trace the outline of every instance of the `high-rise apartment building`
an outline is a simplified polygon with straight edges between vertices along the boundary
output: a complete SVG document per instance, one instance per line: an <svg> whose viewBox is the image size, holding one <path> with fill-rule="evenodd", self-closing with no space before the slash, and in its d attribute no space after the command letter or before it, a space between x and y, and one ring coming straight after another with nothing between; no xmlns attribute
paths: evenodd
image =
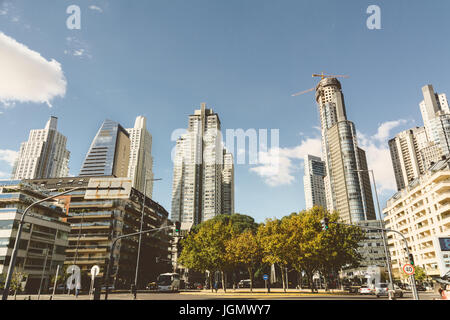
<svg viewBox="0 0 450 320"><path fill-rule="evenodd" d="M425 173L390 198L387 202L387 206L383 211L386 228L401 232L407 240L410 251L414 258L415 265L423 268L429 277L438 278L450 271L450 261L449 246L443 246L442 241L450 242L450 159L445 159L436 163ZM405 243L399 235L390 232L388 240L395 275L399 276L403 274L402 268L409 260L405 252Z"/></svg>
<svg viewBox="0 0 450 320"><path fill-rule="evenodd" d="M30 132L28 141L21 144L19 155L15 162L11 178L16 180L21 179L47 178L60 177L65 177L69 175L69 169L68 165L70 153L66 148L67 138L57 131L57 117L50 117L44 129L32 130Z"/></svg>
<svg viewBox="0 0 450 320"><path fill-rule="evenodd" d="M119 123L109 120L105 120L93 141L82 166L79 176L99 176L122 177L127 177L130 158L130 135Z"/></svg>
<svg viewBox="0 0 450 320"><path fill-rule="evenodd" d="M224 163L222 175L222 214L235 214L234 207L234 165L233 156L231 153L227 153L225 149L223 150L224 158Z"/></svg>
<svg viewBox="0 0 450 320"><path fill-rule="evenodd" d="M152 135L147 131L146 124L146 118L142 116L137 116L135 123L134 128L126 129L130 136L130 154L128 171L128 175L132 180L132 187L144 193L144 188L146 189L145 194L152 199L153 187L153 158L151 153L152 149Z"/></svg>
<svg viewBox="0 0 450 320"><path fill-rule="evenodd" d="M222 141L220 118L212 109L207 109L204 102L199 110L195 110L194 114L189 116L189 125L186 133L177 140L174 160L172 203L172 220L178 221L182 223L181 229L187 230L198 223L212 218L217 215L230 212L234 206L234 178L233 159L224 149Z"/></svg>
<svg viewBox="0 0 450 320"><path fill-rule="evenodd" d="M324 161L322 161L320 157L309 155L304 156L304 189L306 205L306 209L309 209L315 206L320 206L325 209L327 208L325 190L324 179L326 175L326 166Z"/></svg>
<svg viewBox="0 0 450 320"><path fill-rule="evenodd" d="M337 210L344 222L351 223L376 219L369 176L367 169L367 162L364 150L358 147L355 126L351 121L347 120L345 104L340 82L335 78L323 78L316 87L316 98L319 108L322 132L322 144L324 159L326 166L326 174L324 181L326 196L327 210Z"/></svg>
<svg viewBox="0 0 450 320"><path fill-rule="evenodd" d="M445 94L436 94L432 85L427 85L422 88L424 99L420 104L420 108L424 124L424 127L418 127L403 131L390 140L389 144L392 162L398 190L404 189L409 183L428 171L431 166L439 161L444 157L450 155L450 112L448 102Z"/></svg>

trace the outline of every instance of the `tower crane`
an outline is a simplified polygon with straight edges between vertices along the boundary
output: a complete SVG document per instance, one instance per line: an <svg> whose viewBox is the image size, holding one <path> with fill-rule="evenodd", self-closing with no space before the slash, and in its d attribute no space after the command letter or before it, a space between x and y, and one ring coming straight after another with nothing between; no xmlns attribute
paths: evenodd
<svg viewBox="0 0 450 320"><path fill-rule="evenodd" d="M322 80L326 78L349 78L349 76L347 75L328 75L323 72L320 74L313 74L312 77L320 77L321 79ZM310 88L310 89L296 93L292 95L293 97L302 95L304 94L315 90L315 88Z"/></svg>

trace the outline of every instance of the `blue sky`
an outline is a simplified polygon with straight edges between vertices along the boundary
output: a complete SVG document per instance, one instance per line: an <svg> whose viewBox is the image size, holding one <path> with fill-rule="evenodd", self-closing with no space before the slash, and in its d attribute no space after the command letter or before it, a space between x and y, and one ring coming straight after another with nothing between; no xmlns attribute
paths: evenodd
<svg viewBox="0 0 450 320"><path fill-rule="evenodd" d="M360 144L367 150L369 166L375 170L383 207L386 199L394 193L394 182L386 141L402 130L422 123L418 104L422 100L421 87L431 82L439 93L449 92L450 51L448 17L450 2L445 0L423 1L390 1L210 0L58 1L0 0L0 32L38 53L48 61L57 60L67 83L64 93L51 99L51 103L11 101L0 103L0 173L6 178L11 170L11 156L27 138L30 129L42 128L50 115L59 117L59 129L68 139L68 148L71 152L70 171L76 176L93 137L105 118L120 122L125 127L133 127L135 116L146 115L153 139L154 173L164 181L155 182L154 199L170 210L172 175L171 149L175 146L170 136L175 129L187 127L188 116L204 101L219 114L223 129L279 129L284 162L279 175L267 180L265 165L235 165L236 211L254 216L259 222L268 217L279 217L304 208L302 155L307 152L319 150L319 119L313 93L291 98L293 93L311 88L318 82L310 74L324 71L335 74L348 74L350 78L342 80L348 118L354 122L360 134ZM367 7L374 4L381 7L381 30L370 30L366 27ZM78 5L81 9L81 30L69 30L66 26L68 5Z"/></svg>

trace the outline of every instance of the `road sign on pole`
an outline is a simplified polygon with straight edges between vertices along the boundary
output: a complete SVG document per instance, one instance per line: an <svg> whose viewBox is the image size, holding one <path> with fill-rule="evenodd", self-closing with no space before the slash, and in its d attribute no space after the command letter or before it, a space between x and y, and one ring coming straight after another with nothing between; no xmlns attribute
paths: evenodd
<svg viewBox="0 0 450 320"><path fill-rule="evenodd" d="M403 269L403 272L408 275L413 275L415 273L415 269L413 265L409 264L405 264L402 269Z"/></svg>
<svg viewBox="0 0 450 320"><path fill-rule="evenodd" d="M88 187L85 194L85 199L128 199L130 196L132 182L130 178L91 178L89 181Z"/></svg>
<svg viewBox="0 0 450 320"><path fill-rule="evenodd" d="M263 280L267 281L269 278L270 277L266 274L263 275Z"/></svg>

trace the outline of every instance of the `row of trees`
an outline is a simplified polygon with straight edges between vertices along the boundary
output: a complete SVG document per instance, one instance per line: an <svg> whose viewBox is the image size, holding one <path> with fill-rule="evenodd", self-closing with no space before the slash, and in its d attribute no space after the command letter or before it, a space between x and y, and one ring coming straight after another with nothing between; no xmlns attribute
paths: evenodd
<svg viewBox="0 0 450 320"><path fill-rule="evenodd" d="M218 216L196 226L181 242L182 250L180 256L180 262L184 267L201 272L209 271L210 276L209 281L212 289L212 274L218 271L222 273L222 283L226 284L226 272L238 268L246 268L251 282L251 291L253 287L253 276L256 270L264 266L277 265L283 269L292 268L300 273L304 272L308 280L310 287L314 292L313 275L318 272L324 277L327 289L330 274L337 274L343 266L357 266L361 258L357 250L359 242L364 239L364 233L357 227L344 226L331 223L327 231L322 230L321 221L326 214L331 222L338 222L338 213L327 213L323 208L316 207L299 213L294 213L281 219L269 219L261 224L255 223L254 219L248 216L239 214ZM283 289L287 289L285 272L282 272Z"/></svg>

